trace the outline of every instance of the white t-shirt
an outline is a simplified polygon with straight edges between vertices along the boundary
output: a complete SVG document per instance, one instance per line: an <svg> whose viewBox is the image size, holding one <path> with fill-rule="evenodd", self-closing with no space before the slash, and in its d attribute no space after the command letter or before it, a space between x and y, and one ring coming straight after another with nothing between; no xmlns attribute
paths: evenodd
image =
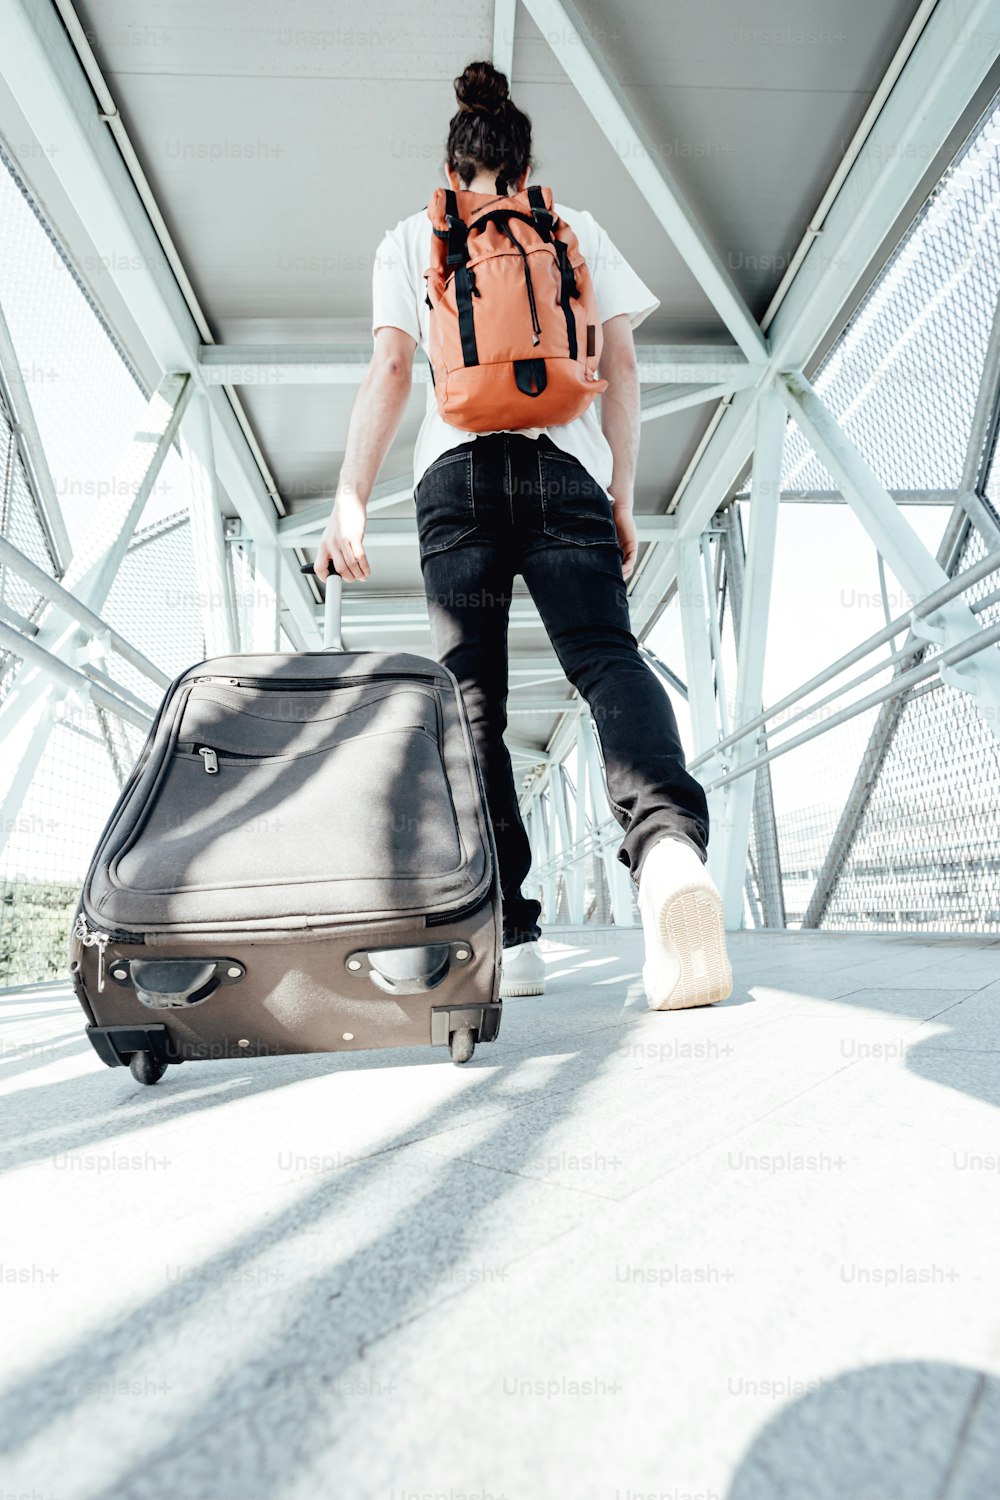
<svg viewBox="0 0 1000 1500"><path fill-rule="evenodd" d="M427 351L430 309L426 306L424 273L431 264L433 230L425 208L403 219L384 236L376 255L373 274L373 335L381 326L393 326L407 333ZM555 212L572 227L590 272L601 323L620 314L628 314L633 330L660 304L590 213L554 203ZM574 455L605 490L612 480L613 454L600 426L598 402L593 401L582 416L565 425L518 430L533 438L544 432L564 451ZM426 468L445 452L476 436L446 422L439 414L432 384L428 381L426 411L416 440L413 463L413 481L415 487Z"/></svg>

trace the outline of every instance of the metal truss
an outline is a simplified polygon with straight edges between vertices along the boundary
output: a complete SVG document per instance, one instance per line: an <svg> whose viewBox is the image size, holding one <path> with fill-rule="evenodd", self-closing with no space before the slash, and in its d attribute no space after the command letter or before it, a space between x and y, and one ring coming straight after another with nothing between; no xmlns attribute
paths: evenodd
<svg viewBox="0 0 1000 1500"><path fill-rule="evenodd" d="M251 345L202 345L198 352L200 380L204 386L359 385L371 361L373 345L366 344ZM636 348L640 383L666 388L660 393L650 393L653 403L677 393L672 388L700 390L716 387L727 392L753 384L756 370L734 345L640 344ZM414 352L413 383L424 386L430 382L429 363L420 347ZM646 417L661 415L651 411Z"/></svg>
<svg viewBox="0 0 1000 1500"><path fill-rule="evenodd" d="M973 696L995 726L1000 688L993 629L984 633L935 558L931 558L811 387L805 372L997 54L992 0L923 0L762 324L757 323L570 0L523 0L532 17L736 344L694 355L669 345L643 354L644 420L722 398L663 518L650 518L646 546L630 586L633 629L642 638L674 583L679 590L689 699L698 761L709 769L713 869L725 893L728 922L739 925L750 822L758 802L754 775L778 752L748 739L762 725L759 701L784 417L777 402L793 412L904 587L924 602L908 616L914 634L943 648L940 656L903 672L894 689L935 669ZM102 259L131 268L115 284L134 323L166 376L158 397L157 453L145 452L146 465L161 462L188 400L196 397L183 434L191 465L202 474L191 520L200 538L199 585L213 598L224 568L218 523L210 518L220 485L239 512L255 561L255 605L250 618L250 648L274 649L283 617L297 646L319 642L316 601L298 573L293 552L315 535L321 501L279 522L283 506L238 399L236 386L269 380L355 383L369 360L369 351L217 348L70 0L55 0L57 10L25 0L0 0L5 43L3 76ZM544 755L523 746L535 768L524 796L536 865L549 906L555 906L560 871L570 920L583 920L588 859L599 911L605 886L616 921L631 919L635 889L613 848L622 833L609 813L598 742L584 705L571 702ZM38 712L31 743L45 744L53 684L86 692L92 702L124 718L138 709L100 682L101 667L79 664L101 638L76 616L69 625L45 626L32 639L7 622L21 642L23 668L0 717L0 733L28 711ZM729 725L722 672L720 599L705 533L754 456L756 473L746 572L741 588L734 724ZM63 583L97 616L141 510L137 502L112 523L110 544L89 564L71 560ZM513 687L562 681L552 658L513 661ZM495 11L494 50L510 68L514 5L500 0ZM46 501L44 473L24 424L23 446L58 551L59 520ZM230 607L218 604L205 615L206 637L225 644L237 635ZM411 493L405 480L380 485L371 510L387 509ZM577 785L570 789L562 762L575 741L578 751Z"/></svg>
<svg viewBox="0 0 1000 1500"><path fill-rule="evenodd" d="M738 506L732 503L716 519L722 531L726 580L731 602L734 636L738 654L745 650L744 665L752 653L758 653L761 667L765 658L767 618L777 513L777 505L767 493L762 467L754 482L755 505L751 510L751 535L754 549L752 569L748 569ZM786 920L770 770L767 764L737 786L745 786L752 779L752 819L757 857L756 886L762 907L756 912L755 926L784 929ZM730 808L731 844L738 852L744 845L745 802L751 795L746 789ZM740 865L734 856L726 868L724 898L729 901L731 922L735 927L740 898L735 888L739 881ZM740 704L739 714L746 718L760 711L761 678L755 666L752 686L757 690L753 701ZM756 898L748 869L744 885L752 904ZM766 432L757 444L775 442L775 434ZM749 691L750 679L740 674L741 687ZM766 737L761 730L757 747L766 749Z"/></svg>
<svg viewBox="0 0 1000 1500"><path fill-rule="evenodd" d="M997 54L1000 35L986 31L991 0L945 0L921 6L817 216L766 318L766 339L719 272L718 260L674 186L650 153L648 138L600 58L575 7L563 0L526 0L527 9L545 34L561 39L553 46L568 76L611 141L629 143L622 159L757 374L754 384L734 390L721 404L667 509L679 521L674 537L647 546L629 587L633 628L640 639L655 619L669 586L678 584L696 763L713 768L707 788L712 828L708 862L724 894L728 926L741 926L750 819L756 800L753 774L773 755L745 738L759 705L774 522L779 501L782 404L794 412L889 565L915 598L939 597L942 572L817 396L803 374L920 182L925 163L934 157ZM752 522L747 587L742 600L736 697L736 733L728 736L714 582L707 574L703 535L755 455L754 512L761 511L758 526ZM999 722L996 653L971 610L952 594L926 615L913 613L914 627L945 647L941 673L971 693L995 730ZM767 920L784 916L773 891ZM835 256L816 249L819 243L837 246Z"/></svg>
<svg viewBox="0 0 1000 1500"><path fill-rule="evenodd" d="M234 388L209 385L202 376L198 349L212 340L209 328L86 36L69 0L41 6L30 0L0 0L4 46L0 70L31 130L46 144L50 165L79 216L99 256L110 269L126 309L162 371L187 376L193 390L207 398L211 419L216 478L239 514L269 575L260 593L278 592L285 625L297 646L318 645L313 593L304 581L294 558L276 547L276 519L284 508ZM261 635L272 639L265 606Z"/></svg>
<svg viewBox="0 0 1000 1500"><path fill-rule="evenodd" d="M30 740L3 802L0 847L6 842L50 737L56 704L70 694L80 702L114 712L138 727L148 727L154 709L126 687L115 683L105 664L116 649L161 689L169 679L107 624L100 615L157 477L176 435L192 389L187 375L169 375L149 400L142 421L118 464L108 494L101 501L86 545L73 556L61 582L56 582L5 540L0 555L9 566L33 583L50 606L47 616L30 635L0 623L0 645L21 661L0 711L0 738L9 735L20 722L31 721Z"/></svg>
<svg viewBox="0 0 1000 1500"><path fill-rule="evenodd" d="M997 300L977 402L971 425L960 486L961 499L957 501L937 553L937 563L947 577L954 578L970 527L978 529L989 552L1000 552L1000 525L985 492L1000 429L1000 299ZM866 810L910 695L902 692L882 705L802 920L803 929L820 926L840 876L854 846ZM904 642L904 651L915 648L911 661L922 662L928 648L912 630Z"/></svg>
<svg viewBox="0 0 1000 1500"><path fill-rule="evenodd" d="M4 314L0 308L0 394L9 414L21 462L56 576L62 577L69 563L72 549L19 362Z"/></svg>

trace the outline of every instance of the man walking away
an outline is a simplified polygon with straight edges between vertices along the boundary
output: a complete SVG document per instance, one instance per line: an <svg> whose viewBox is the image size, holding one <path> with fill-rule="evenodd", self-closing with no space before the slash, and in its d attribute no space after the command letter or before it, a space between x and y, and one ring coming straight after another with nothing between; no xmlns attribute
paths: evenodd
<svg viewBox="0 0 1000 1500"><path fill-rule="evenodd" d="M720 896L707 871L708 811L703 787L687 772L674 712L664 689L641 655L631 628L626 587L637 553L633 492L640 426L639 390L633 330L659 303L590 213L554 203L550 189L526 186L531 166L531 123L509 98L506 78L487 62L476 62L454 82L459 106L449 125L445 172L449 186L384 235L372 276L374 355L355 402L333 510L317 553L315 572L360 581L371 575L364 544L367 501L407 404L417 343L427 350L434 378L414 452L416 525L435 656L456 675L470 718L497 846L503 910L502 996L544 992L538 901L522 894L531 859L504 733L506 727L508 615L514 575L523 576L563 670L589 706L600 746L610 804L624 834L618 855L637 884L645 947L643 983L651 1008L667 1010L715 1003L732 989Z"/></svg>

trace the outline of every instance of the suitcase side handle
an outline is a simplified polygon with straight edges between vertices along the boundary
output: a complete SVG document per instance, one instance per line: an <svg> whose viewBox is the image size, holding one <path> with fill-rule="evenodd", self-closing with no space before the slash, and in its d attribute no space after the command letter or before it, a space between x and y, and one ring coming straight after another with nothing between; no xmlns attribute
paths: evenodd
<svg viewBox="0 0 1000 1500"><path fill-rule="evenodd" d="M331 570L325 583L324 602L323 649L341 652L345 650L342 637L342 600L343 582L341 577ZM300 564L300 573L315 575L315 569L312 563Z"/></svg>

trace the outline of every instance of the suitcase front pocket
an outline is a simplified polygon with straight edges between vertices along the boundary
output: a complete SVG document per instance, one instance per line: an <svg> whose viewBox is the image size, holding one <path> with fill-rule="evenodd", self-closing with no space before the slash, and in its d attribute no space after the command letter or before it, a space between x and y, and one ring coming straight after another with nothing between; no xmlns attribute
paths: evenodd
<svg viewBox="0 0 1000 1500"><path fill-rule="evenodd" d="M283 692L279 719L272 717L276 696L265 689L272 706L267 716L254 714L256 689L205 689L184 706L174 740L140 820L108 867L112 883L144 894L231 890L233 915L242 916L241 890L272 887L274 915L330 911L330 891L310 893L308 887L346 881L343 910L366 910L365 882L444 875L459 867L462 856L453 802L442 756L437 694L421 686L363 688L349 704L341 693Z"/></svg>

